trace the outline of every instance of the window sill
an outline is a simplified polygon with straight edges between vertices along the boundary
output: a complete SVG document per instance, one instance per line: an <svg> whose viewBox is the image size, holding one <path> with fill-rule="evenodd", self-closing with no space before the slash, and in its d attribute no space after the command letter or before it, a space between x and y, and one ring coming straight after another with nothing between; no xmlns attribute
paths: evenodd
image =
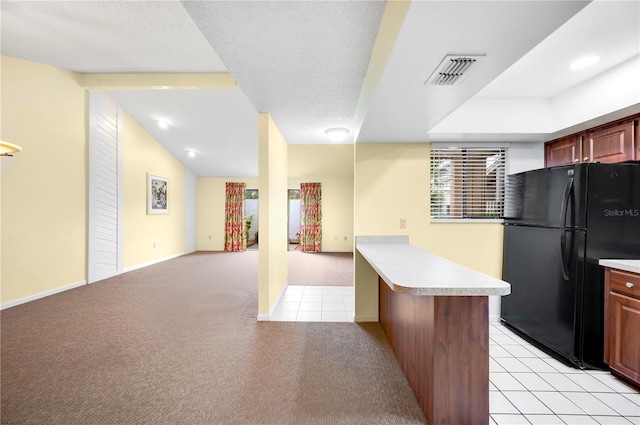
<svg viewBox="0 0 640 425"><path fill-rule="evenodd" d="M431 223L466 223L470 224L471 223L487 223L500 224L504 223L504 219L475 219L453 218L431 218Z"/></svg>

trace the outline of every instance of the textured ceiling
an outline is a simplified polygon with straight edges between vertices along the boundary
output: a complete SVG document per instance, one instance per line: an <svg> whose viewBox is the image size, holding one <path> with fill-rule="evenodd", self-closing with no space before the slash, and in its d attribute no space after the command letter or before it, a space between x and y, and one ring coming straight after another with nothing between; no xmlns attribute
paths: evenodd
<svg viewBox="0 0 640 425"><path fill-rule="evenodd" d="M591 46L605 51L607 57L584 79L601 72L628 56L639 55L639 1L596 1L580 11L588 1L412 1L405 16L397 12L407 3L376 1L146 1L21 1L1 0L1 53L82 73L230 73L240 88L228 89L109 91L112 96L140 125L200 177L257 177L257 112L270 112L289 144L328 143L323 130L340 125L352 129L347 142L402 142L427 141L427 130L444 118L455 128L455 109L478 96L497 98L552 95L581 82L560 64L561 59ZM452 91L438 90L422 85L446 53L487 53L487 57L461 87ZM162 117L172 124L167 130L158 129L156 120ZM186 158L187 149L197 151L197 158ZM396 18L389 18L393 8ZM466 141L470 135L459 134Z"/></svg>
<svg viewBox="0 0 640 425"><path fill-rule="evenodd" d="M270 113L289 143L327 143L325 130L332 127L352 127L352 121L384 9L385 2L363 1L281 1L197 2L183 1L185 7L258 111ZM353 131L347 141L353 141Z"/></svg>
<svg viewBox="0 0 640 425"><path fill-rule="evenodd" d="M61 68L83 73L164 72L226 72L226 68L180 3L176 1L19 1L1 0L2 28L2 54L18 58L49 64Z"/></svg>

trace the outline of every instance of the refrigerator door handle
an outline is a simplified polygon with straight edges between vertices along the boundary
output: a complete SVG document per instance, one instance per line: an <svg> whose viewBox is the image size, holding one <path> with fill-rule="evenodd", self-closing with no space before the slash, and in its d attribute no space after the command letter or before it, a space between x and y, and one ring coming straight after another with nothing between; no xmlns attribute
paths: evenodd
<svg viewBox="0 0 640 425"><path fill-rule="evenodd" d="M572 195L574 186L573 184L574 180L573 178L569 178L566 183L563 200L561 207L561 215L563 231L562 231L560 244L561 252L561 263L563 276L564 280L569 280L569 262L566 253L567 239L566 235L568 230L567 229L567 217L568 205Z"/></svg>
<svg viewBox="0 0 640 425"><path fill-rule="evenodd" d="M562 271L563 277L565 281L569 281L570 275L569 267L572 260L571 255L567 255L567 233L573 236L574 230L566 228L562 231L561 240L561 261ZM573 237L568 243L571 247L574 244ZM569 251L571 254L572 250Z"/></svg>
<svg viewBox="0 0 640 425"><path fill-rule="evenodd" d="M562 227L565 228L567 227L567 214L569 202L574 188L574 178L572 177L567 180L565 188L562 205L561 206L561 211L560 211L562 223Z"/></svg>

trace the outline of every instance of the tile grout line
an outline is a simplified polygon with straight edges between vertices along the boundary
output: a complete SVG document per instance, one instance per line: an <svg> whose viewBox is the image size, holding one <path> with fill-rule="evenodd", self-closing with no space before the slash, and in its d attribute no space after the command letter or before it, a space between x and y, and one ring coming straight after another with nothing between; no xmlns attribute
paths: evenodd
<svg viewBox="0 0 640 425"><path fill-rule="evenodd" d="M634 401L625 396L626 392L622 393L602 380L589 373L581 370L574 373L566 373L553 366L548 359L536 355L536 357L530 357L545 361L551 368L556 370L556 372L548 372L562 375L566 379L573 383L573 384L582 391L567 391L571 393L580 393L589 394L596 399L606 407L617 414L613 415L596 415L585 412L583 408L574 403L572 400L565 397L572 406L583 412L583 414L562 414L562 416L584 416L589 418L596 423L600 423L594 417L618 417L628 422L627 416L617 412L620 412L613 406L593 394L601 394L597 391L590 391L585 385L585 381L581 384L570 377L570 375L577 375L584 374L593 378L598 385L609 390L602 393L603 394L616 394L625 399L630 401L633 405L638 405ZM490 355L490 358L498 364L509 376L513 380L525 388L525 390L513 390L514 392L518 391L522 393L527 392L537 400L551 412L553 416L557 417L560 421L564 422L559 413L555 412L552 408L534 394L532 390L528 388L513 375L515 373L521 373L504 368L496 358ZM548 385L554 391L536 391L561 394L564 392L559 391L547 380L539 374L544 372L538 372L530 367L524 362L513 354L502 345L493 339L494 344L509 353L511 358L515 358L525 365L531 371L525 373L531 373ZM499 392L519 414L512 414L523 418L522 419L528 422L527 414L523 413L507 396L505 392L512 390L504 390L493 384L495 391ZM531 344L514 334L511 338L520 346L526 349ZM505 413L489 413L492 421L499 424L493 415L509 415ZM496 329L494 324L494 332L490 333L490 337L497 334L504 334L501 329ZM503 373L495 371L490 373L490 379L492 374ZM634 394L632 387L629 394ZM527 342L526 345L519 342ZM556 359L550 358L554 361L559 361ZM503 359L508 357L499 357ZM532 416L537 414L528 414Z"/></svg>

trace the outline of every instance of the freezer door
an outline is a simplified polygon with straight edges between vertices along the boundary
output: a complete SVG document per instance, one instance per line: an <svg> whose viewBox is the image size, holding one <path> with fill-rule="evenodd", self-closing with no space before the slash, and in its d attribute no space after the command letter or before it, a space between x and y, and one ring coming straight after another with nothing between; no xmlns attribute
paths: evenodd
<svg viewBox="0 0 640 425"><path fill-rule="evenodd" d="M505 190L505 209L504 218L506 223L534 226L561 228L565 227L584 228L584 220L578 213L585 210L579 206L584 204L584 183L586 179L586 167L579 165L571 165L530 171L507 176Z"/></svg>
<svg viewBox="0 0 640 425"><path fill-rule="evenodd" d="M576 239L583 237L583 233L569 230L506 225L505 230L503 269L503 279L511 284L511 294L501 298L501 317L505 323L512 326L546 347L560 354L575 364L579 364L580 329L576 317L580 312L580 306L577 302L580 296L578 283L582 277L579 268L576 247L580 245ZM561 239L566 239L564 254Z"/></svg>

